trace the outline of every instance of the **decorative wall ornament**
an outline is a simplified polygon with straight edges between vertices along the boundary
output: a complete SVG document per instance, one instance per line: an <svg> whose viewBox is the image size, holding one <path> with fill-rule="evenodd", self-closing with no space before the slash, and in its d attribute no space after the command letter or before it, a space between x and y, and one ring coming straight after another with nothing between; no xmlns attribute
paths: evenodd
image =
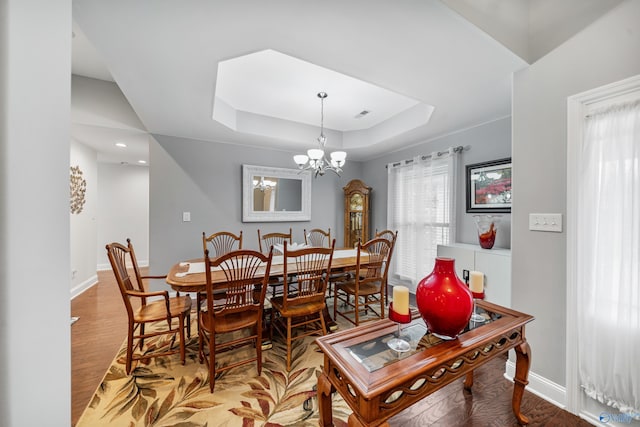
<svg viewBox="0 0 640 427"><path fill-rule="evenodd" d="M86 181L83 177L83 173L79 166L72 166L70 169L70 210L72 214L78 214L82 212L85 202L85 195L87 186Z"/></svg>

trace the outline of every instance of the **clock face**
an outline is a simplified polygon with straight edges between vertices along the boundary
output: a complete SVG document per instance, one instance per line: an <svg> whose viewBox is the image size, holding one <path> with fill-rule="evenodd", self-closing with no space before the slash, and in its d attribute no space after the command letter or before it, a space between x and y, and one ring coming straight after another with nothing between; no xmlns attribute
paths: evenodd
<svg viewBox="0 0 640 427"><path fill-rule="evenodd" d="M350 203L350 210L355 211L362 211L363 209L363 196L360 194L355 194L351 196Z"/></svg>

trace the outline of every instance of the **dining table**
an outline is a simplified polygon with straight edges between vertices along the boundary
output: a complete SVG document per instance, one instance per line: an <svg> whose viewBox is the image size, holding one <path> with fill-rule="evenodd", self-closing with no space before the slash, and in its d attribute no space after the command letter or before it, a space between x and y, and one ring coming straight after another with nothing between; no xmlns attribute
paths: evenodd
<svg viewBox="0 0 640 427"><path fill-rule="evenodd" d="M206 292L206 279L204 258L197 258L178 262L172 266L167 275L166 280L173 290L181 292ZM334 249L330 274L355 270L357 262L357 249L349 248ZM270 273L270 279L282 278L284 274L284 255L274 252ZM211 267L211 277L213 283L224 283L226 279L224 272L218 267ZM327 327L331 330L335 330L337 326L325 306L324 316ZM296 267L295 263L288 263L287 268L288 274L296 274ZM364 250L361 254L361 265L366 265L368 259L368 255Z"/></svg>

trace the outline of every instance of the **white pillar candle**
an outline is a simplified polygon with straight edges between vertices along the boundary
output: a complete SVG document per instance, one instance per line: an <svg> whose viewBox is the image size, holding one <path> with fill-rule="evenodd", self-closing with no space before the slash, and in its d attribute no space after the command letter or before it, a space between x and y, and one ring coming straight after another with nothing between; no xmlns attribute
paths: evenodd
<svg viewBox="0 0 640 427"><path fill-rule="evenodd" d="M484 273L477 271L470 271L470 277L469 288L471 292L479 294L483 293L484 283Z"/></svg>
<svg viewBox="0 0 640 427"><path fill-rule="evenodd" d="M393 286L393 310L397 313L401 315L409 315L409 291L407 287L403 286Z"/></svg>

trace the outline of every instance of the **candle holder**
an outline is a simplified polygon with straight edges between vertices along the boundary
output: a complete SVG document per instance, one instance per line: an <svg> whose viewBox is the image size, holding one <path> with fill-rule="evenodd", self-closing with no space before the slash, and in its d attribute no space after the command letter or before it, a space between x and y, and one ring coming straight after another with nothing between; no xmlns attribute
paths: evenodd
<svg viewBox="0 0 640 427"><path fill-rule="evenodd" d="M477 300L483 299L486 297L485 296L484 292L480 293L472 292L472 294L474 301L474 309L471 316L470 320L476 323L483 323L487 320L484 317L477 312Z"/></svg>
<svg viewBox="0 0 640 427"><path fill-rule="evenodd" d="M397 326L397 337L392 339L387 343L388 347L395 351L400 353L409 351L411 348L410 343L400 337L400 324L404 323L405 324L411 322L411 316L410 312L407 314L400 314L393 310L393 302L391 302L389 306L389 319L395 322Z"/></svg>

